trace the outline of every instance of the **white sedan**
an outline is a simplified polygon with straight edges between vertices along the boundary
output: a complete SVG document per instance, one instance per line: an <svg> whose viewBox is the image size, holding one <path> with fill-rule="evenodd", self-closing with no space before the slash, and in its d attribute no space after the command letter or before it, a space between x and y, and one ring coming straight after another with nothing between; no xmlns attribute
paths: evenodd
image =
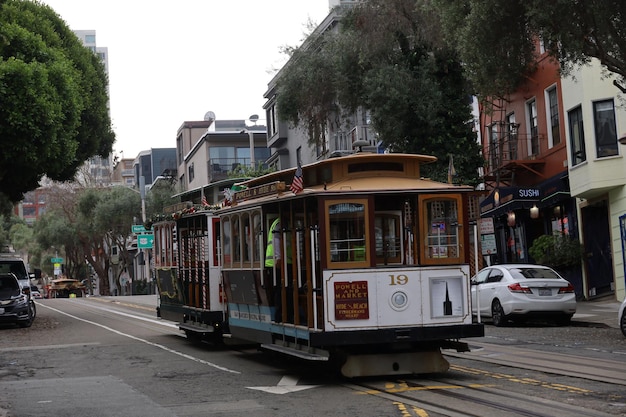
<svg viewBox="0 0 626 417"><path fill-rule="evenodd" d="M471 281L472 311L475 316L479 309L481 317L491 318L495 326L504 326L510 321L521 321L527 318L552 319L559 325L567 325L576 311L576 299L574 287L554 270L546 266L526 264L501 264L487 267L481 270Z"/></svg>

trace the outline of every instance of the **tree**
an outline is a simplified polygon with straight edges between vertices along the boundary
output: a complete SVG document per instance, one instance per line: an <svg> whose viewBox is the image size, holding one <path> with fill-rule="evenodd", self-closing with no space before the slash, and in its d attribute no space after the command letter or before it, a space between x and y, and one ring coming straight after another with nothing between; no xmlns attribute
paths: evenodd
<svg viewBox="0 0 626 417"><path fill-rule="evenodd" d="M535 46L539 37L549 53L560 62L562 69L566 73L575 66L589 62L591 58L597 58L606 70L618 76L614 83L622 92L626 92L626 48L624 26L626 15L626 3L620 0L556 0L548 2L536 0L432 0L432 5L442 16L441 20L449 44L456 48L467 67L476 92L482 96L502 97L514 90L534 68L537 54Z"/></svg>
<svg viewBox="0 0 626 417"><path fill-rule="evenodd" d="M175 183L177 178L173 177L169 177L167 181L160 180L154 183L146 194L145 198L146 210L146 219L149 219L164 212L164 207L171 205L178 201L172 197L176 192Z"/></svg>
<svg viewBox="0 0 626 417"><path fill-rule="evenodd" d="M78 279L86 278L87 269L86 262L92 267L98 277L100 284L100 294L105 295L110 294L109 270L119 286L119 275L132 263L127 248L133 221L140 216L140 195L127 187L113 187L111 188L65 189L50 193L50 210L35 223L35 234L39 245L47 249L51 247L64 249L68 276ZM111 256L111 247L117 247L119 256L113 260Z"/></svg>
<svg viewBox="0 0 626 417"><path fill-rule="evenodd" d="M36 189L43 174L54 180L64 181L72 179L78 167L94 155L108 156L115 140L108 111L107 76L103 65L97 55L85 47L59 16L48 6L28 0L6 0L0 2L0 100L0 147L0 191L12 201L20 201L24 192Z"/></svg>
<svg viewBox="0 0 626 417"><path fill-rule="evenodd" d="M479 182L477 168L483 164L473 128L470 101L470 90L456 52L439 41L441 33L433 22L432 11L421 7L413 0L367 0L342 15L340 31L326 31L295 51L278 81L277 103L279 116L292 124L306 126L311 144L318 144L329 120L339 126L358 108L365 108L371 116L371 124L385 147L397 152L418 153L438 156L438 163L423 166L422 175L441 181L446 181L449 157L453 155L458 182L474 185Z"/></svg>

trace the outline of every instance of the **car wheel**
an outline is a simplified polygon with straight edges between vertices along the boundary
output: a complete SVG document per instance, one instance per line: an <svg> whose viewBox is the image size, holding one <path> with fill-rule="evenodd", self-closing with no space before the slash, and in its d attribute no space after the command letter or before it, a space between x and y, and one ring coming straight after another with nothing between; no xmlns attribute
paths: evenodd
<svg viewBox="0 0 626 417"><path fill-rule="evenodd" d="M492 321L495 327L501 327L505 325L508 320L505 315L503 309L499 300L495 299L492 303Z"/></svg>
<svg viewBox="0 0 626 417"><path fill-rule="evenodd" d="M624 336L626 336L626 310L624 310L620 322L620 328Z"/></svg>
<svg viewBox="0 0 626 417"><path fill-rule="evenodd" d="M31 326L33 322L34 316L33 308L29 302L28 315L28 319L19 321L18 324L21 328L26 328Z"/></svg>
<svg viewBox="0 0 626 417"><path fill-rule="evenodd" d="M34 320L36 317L37 313L36 309L36 305L33 299L30 301L32 314L31 320Z"/></svg>

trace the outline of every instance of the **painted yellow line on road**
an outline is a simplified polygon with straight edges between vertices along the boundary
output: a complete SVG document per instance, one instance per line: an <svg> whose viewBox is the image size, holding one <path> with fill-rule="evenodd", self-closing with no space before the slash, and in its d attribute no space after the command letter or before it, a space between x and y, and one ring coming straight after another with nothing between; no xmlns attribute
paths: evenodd
<svg viewBox="0 0 626 417"><path fill-rule="evenodd" d="M451 365L450 369L474 375L481 375L497 379L507 380L511 382L522 384L542 387L559 391L564 391L572 393L592 393L593 391L582 388L566 385L541 381L530 378L521 378L506 374L498 373L494 373L487 371L455 365Z"/></svg>

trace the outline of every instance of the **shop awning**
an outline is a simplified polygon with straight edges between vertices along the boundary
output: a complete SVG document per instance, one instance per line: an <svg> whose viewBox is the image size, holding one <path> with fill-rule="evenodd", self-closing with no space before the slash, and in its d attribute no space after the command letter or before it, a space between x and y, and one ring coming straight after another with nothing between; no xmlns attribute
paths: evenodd
<svg viewBox="0 0 626 417"><path fill-rule="evenodd" d="M540 194L541 195L540 206L545 207L551 206L562 200L571 198L568 173L567 170L546 180L539 184Z"/></svg>
<svg viewBox="0 0 626 417"><path fill-rule="evenodd" d="M541 193L539 187L500 187L492 191L480 204L480 217L493 217L503 215L508 212L523 209L529 209L540 202L541 198Z"/></svg>

